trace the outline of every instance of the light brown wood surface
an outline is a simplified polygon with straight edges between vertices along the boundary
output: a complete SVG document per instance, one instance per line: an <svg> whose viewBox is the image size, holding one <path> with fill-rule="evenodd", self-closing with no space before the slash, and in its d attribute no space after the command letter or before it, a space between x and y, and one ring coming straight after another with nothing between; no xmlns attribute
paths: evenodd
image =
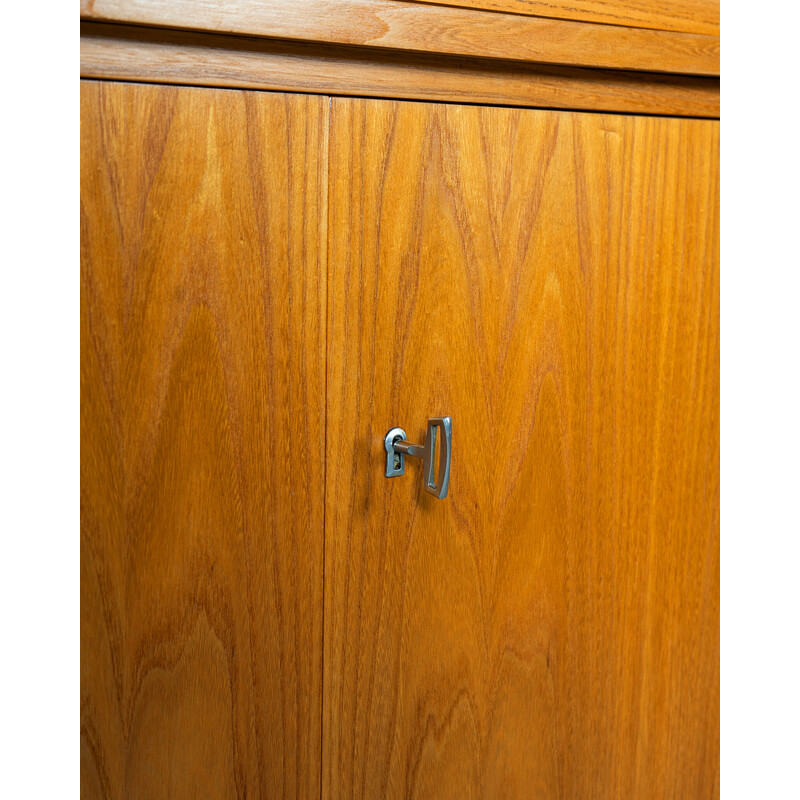
<svg viewBox="0 0 800 800"><path fill-rule="evenodd" d="M81 16L86 19L297 40L364 46L373 48L526 61L540 63L714 76L719 76L719 37L596 24L389 0L275 0L217 0L208 3L180 0L81 0Z"/></svg>
<svg viewBox="0 0 800 800"><path fill-rule="evenodd" d="M86 799L319 797L324 463L327 149L327 100L319 97L90 83L81 86L81 796Z"/></svg>
<svg viewBox="0 0 800 800"><path fill-rule="evenodd" d="M720 30L720 0L633 0L437 0L438 4L546 17L661 30L677 31L719 36ZM427 2L430 0L409 0L413 2Z"/></svg>
<svg viewBox="0 0 800 800"><path fill-rule="evenodd" d="M719 117L719 79L548 66L381 51L244 37L87 22L81 23L81 73L83 77L353 95L402 97L415 99L703 117Z"/></svg>
<svg viewBox="0 0 800 800"><path fill-rule="evenodd" d="M719 124L715 122L334 98L331 108L323 753L322 798L710 798L719 796ZM383 436L395 424L421 442L427 417L448 414L454 419L450 496L441 502L424 492L418 463L408 458L405 477L385 479Z"/></svg>

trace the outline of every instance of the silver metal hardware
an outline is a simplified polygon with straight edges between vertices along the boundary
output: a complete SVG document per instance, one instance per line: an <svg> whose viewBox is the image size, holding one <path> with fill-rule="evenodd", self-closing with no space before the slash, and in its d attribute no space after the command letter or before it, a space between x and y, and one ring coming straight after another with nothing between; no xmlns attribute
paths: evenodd
<svg viewBox="0 0 800 800"><path fill-rule="evenodd" d="M387 456L385 477L393 477L403 475L406 455L423 459L423 476L425 489L439 499L443 499L448 495L451 453L452 424L451 416L429 418L427 425L427 433L424 446L408 442L405 431L395 426L385 435L384 444ZM437 441L441 438L438 471L436 475L436 459ZM437 431L441 431L441 437L437 436Z"/></svg>
<svg viewBox="0 0 800 800"><path fill-rule="evenodd" d="M407 439L407 435L403 429L397 427L392 429L385 435L384 445L387 453L386 470L386 477L391 477L403 475L405 466L405 457L404 453L394 451L394 443Z"/></svg>

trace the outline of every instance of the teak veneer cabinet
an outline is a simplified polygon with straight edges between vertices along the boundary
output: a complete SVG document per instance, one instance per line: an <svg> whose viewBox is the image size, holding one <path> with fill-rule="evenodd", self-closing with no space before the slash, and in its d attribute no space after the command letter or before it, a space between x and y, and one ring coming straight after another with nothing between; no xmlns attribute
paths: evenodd
<svg viewBox="0 0 800 800"><path fill-rule="evenodd" d="M719 796L719 162L718 5L612 0L576 4L491 0L446 0L441 6L386 0L271 2L206 3L100 0L82 4L81 169L81 794L87 798L710 798ZM399 425L419 443L429 417L452 416L450 492L443 501L424 491L419 461L408 457L402 478L385 478L384 434Z"/></svg>

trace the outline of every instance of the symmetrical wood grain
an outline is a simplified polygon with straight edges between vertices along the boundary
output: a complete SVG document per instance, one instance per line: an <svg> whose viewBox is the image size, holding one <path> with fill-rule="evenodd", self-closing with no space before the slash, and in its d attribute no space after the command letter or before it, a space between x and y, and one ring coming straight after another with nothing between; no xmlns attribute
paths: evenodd
<svg viewBox="0 0 800 800"><path fill-rule="evenodd" d="M666 30L720 36L720 0L461 0L435 0L439 4L512 13L660 30ZM430 2L430 0L408 0L412 2Z"/></svg>
<svg viewBox="0 0 800 800"><path fill-rule="evenodd" d="M81 0L81 16L85 19L358 46L552 64L715 76L719 76L719 37L579 22L389 0L222 0L199 3L194 0Z"/></svg>
<svg viewBox="0 0 800 800"><path fill-rule="evenodd" d="M719 117L719 79L618 71L546 66L364 49L100 23L81 23L81 74L85 77L218 86L448 101L702 117Z"/></svg>
<svg viewBox="0 0 800 800"><path fill-rule="evenodd" d="M319 797L324 447L327 153L327 101L319 97L84 83L81 93L81 779L84 798L190 798Z"/></svg>
<svg viewBox="0 0 800 800"><path fill-rule="evenodd" d="M719 795L719 413L718 122L343 99L332 100L330 144L327 484L322 797L326 798L707 798ZM428 416L453 417L453 457L449 498L439 502L423 491L418 463L409 458L404 478L385 479L382 436L396 424L419 442Z"/></svg>

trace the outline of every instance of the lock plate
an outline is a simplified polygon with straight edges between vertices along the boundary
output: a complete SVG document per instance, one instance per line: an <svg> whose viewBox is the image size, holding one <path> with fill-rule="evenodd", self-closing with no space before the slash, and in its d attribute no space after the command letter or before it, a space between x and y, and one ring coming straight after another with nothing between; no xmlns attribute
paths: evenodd
<svg viewBox="0 0 800 800"><path fill-rule="evenodd" d="M395 441L402 441L406 440L407 436L404 430L396 426L387 432L384 440L384 444L387 455L386 460L386 469L385 473L386 477L392 477L404 475L405 461L405 454L393 450Z"/></svg>

